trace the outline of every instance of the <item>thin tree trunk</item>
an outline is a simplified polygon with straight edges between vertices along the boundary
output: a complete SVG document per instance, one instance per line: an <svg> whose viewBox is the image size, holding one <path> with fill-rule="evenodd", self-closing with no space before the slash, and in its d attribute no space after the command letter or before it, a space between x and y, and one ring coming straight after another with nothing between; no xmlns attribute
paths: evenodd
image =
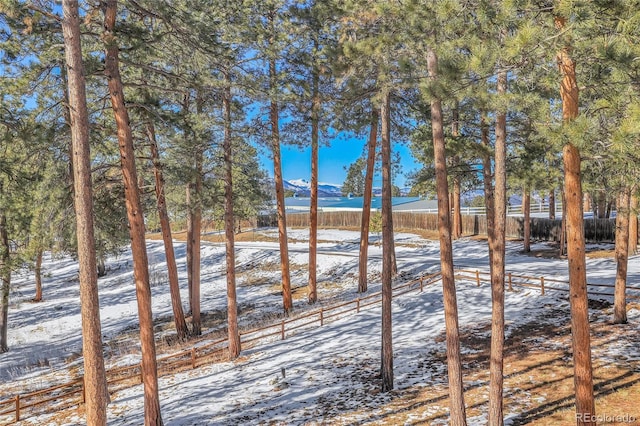
<svg viewBox="0 0 640 426"><path fill-rule="evenodd" d="M145 426L162 425L159 396L157 370L156 353L153 329L153 322L147 253L146 248L144 218L139 193L132 132L124 98L123 87L119 70L119 49L114 32L117 10L117 0L107 0L103 3L105 16L103 39L105 43L105 74L107 78L110 96L117 128L125 196L131 239L131 245L138 311L142 357L142 377L144 385Z"/></svg>
<svg viewBox="0 0 640 426"><path fill-rule="evenodd" d="M599 219L603 219L607 217L607 199L605 190L601 190L598 192L597 209L597 216Z"/></svg>
<svg viewBox="0 0 640 426"><path fill-rule="evenodd" d="M233 183L233 162L231 116L231 104L232 100L231 87L231 79L227 70L224 74L225 80L225 85L223 97L224 140L223 145L225 169L225 210L224 217L225 223L226 257L227 301L228 345L230 358L233 359L237 358L241 350L241 346L240 337L238 329L238 313L236 288L235 255L234 216Z"/></svg>
<svg viewBox="0 0 640 426"><path fill-rule="evenodd" d="M500 426L504 424L503 415L503 379L504 335L504 294L506 206L507 202L506 191L506 111L500 111L496 114L495 137L495 148L494 169L495 173L494 206L494 225L493 238L489 240L493 250L491 273L492 301L492 321L491 342L489 403L488 424ZM499 71L497 78L497 92L500 96L507 92L507 71Z"/></svg>
<svg viewBox="0 0 640 426"><path fill-rule="evenodd" d="M186 186L186 193L185 200L187 208L186 227L186 256L187 278L188 289L189 307L189 314L193 314L193 307L194 303L193 294L193 226L194 222L193 207L193 185L190 181Z"/></svg>
<svg viewBox="0 0 640 426"><path fill-rule="evenodd" d="M317 244L318 222L318 166L319 136L320 95L319 84L320 80L319 69L314 64L312 72L312 96L311 119L311 177L310 200L310 225L309 248L309 266L308 289L308 302L313 305L317 300ZM316 38L313 44L316 50L320 47Z"/></svg>
<svg viewBox="0 0 640 426"><path fill-rule="evenodd" d="M276 100L272 99L270 105L270 120L272 132L272 146L274 169L274 177L276 193L277 213L281 262L283 305L284 312L287 314L292 310L293 306L291 288L286 219L286 214L284 198L284 189L281 160L279 128L279 108ZM276 61L272 58L269 63L270 87L275 90L277 81L276 74Z"/></svg>
<svg viewBox="0 0 640 426"><path fill-rule="evenodd" d="M525 187L523 192L522 209L524 217L523 228L523 250L526 254L531 251L531 217L530 213L531 207L531 193L529 187Z"/></svg>
<svg viewBox="0 0 640 426"><path fill-rule="evenodd" d="M379 116L378 110L374 108L371 114L371 120L369 137L367 147L367 157L365 177L365 182L363 198L363 204L361 224L361 231L359 257L359 273L358 292L363 293L367 291L368 283L368 258L369 236L372 197L373 179L376 151Z"/></svg>
<svg viewBox="0 0 640 426"><path fill-rule="evenodd" d="M629 248L629 227L630 205L630 193L629 188L624 188L618 199L618 204L616 220L615 243L615 253L617 266L614 295L614 313L613 322L616 324L624 324L627 322L626 305L626 291Z"/></svg>
<svg viewBox="0 0 640 426"><path fill-rule="evenodd" d="M62 0L63 16L62 26L65 48L65 71L68 81L69 119L71 126L72 166L79 272L81 314L82 322L82 347L84 363L84 382L86 422L90 425L106 425L106 407L109 401L109 397L104 365L97 279L96 252L94 233L93 196L91 178L89 127L84 70L82 59L79 8L77 0ZM6 248L6 231L0 238ZM4 227L0 223L0 230ZM3 275L3 287L5 282Z"/></svg>
<svg viewBox="0 0 640 426"><path fill-rule="evenodd" d="M461 202L461 178L458 170L455 169L453 179L453 190L452 195L453 215L452 238L455 239L459 239L462 235L462 225ZM459 137L459 116L458 101L452 111L452 136L454 139ZM460 160L458 156L454 156L452 163L456 168L460 165Z"/></svg>
<svg viewBox="0 0 640 426"><path fill-rule="evenodd" d="M461 180L460 176L456 175L453 178L453 219L453 233L452 237L455 239L459 239L462 235L462 225L461 202Z"/></svg>
<svg viewBox="0 0 640 426"><path fill-rule="evenodd" d="M549 219L554 220L555 220L556 216L556 211L555 213L556 208L555 197L555 189L552 189L549 194Z"/></svg>
<svg viewBox="0 0 640 426"><path fill-rule="evenodd" d="M489 136L489 130L487 122L486 112L481 112L481 141L485 151L482 158L483 164L482 170L483 176L483 185L484 189L487 227L487 234L489 254L489 265L491 269L493 265L493 246L490 242L494 239L493 233L494 229L495 211L493 179L491 150Z"/></svg>
<svg viewBox="0 0 640 426"><path fill-rule="evenodd" d="M381 368L382 392L387 392L393 389L394 385L392 333L392 288L393 260L392 255L393 249L392 242L394 237L392 225L391 162L390 121L390 93L386 89L381 102L381 139L382 161L382 321L381 326L382 330L381 343Z"/></svg>
<svg viewBox="0 0 640 426"><path fill-rule="evenodd" d="M565 212L567 228L567 251L569 266L571 321L577 421L579 425L595 425L595 410L593 384L587 290L583 206L581 178L581 161L579 149L571 143L567 143L563 149L565 184ZM559 67L563 78L560 90L562 100L563 120L568 123L578 117L578 89L575 70L575 63L570 56L570 47L566 47L559 52L557 56ZM565 27L565 19L559 16L555 18L556 29L561 30Z"/></svg>
<svg viewBox="0 0 640 426"><path fill-rule="evenodd" d="M41 302L43 293L42 292L42 274L41 270L43 258L43 249L39 246L36 251L36 255L34 268L35 288L35 296L33 300L35 302Z"/></svg>
<svg viewBox="0 0 640 426"><path fill-rule="evenodd" d="M10 249L8 237L6 213L0 211L0 277L1 281L0 298L0 354L8 351L8 316L11 273L10 262ZM95 406L91 414L100 414L95 412ZM85 363L86 361L86 353L85 355ZM106 424L104 422L99 424ZM0 187L1 190L1 182Z"/></svg>
<svg viewBox="0 0 640 426"><path fill-rule="evenodd" d="M629 255L633 255L637 253L638 241L638 198L636 194L632 194L630 198L630 206L629 229ZM638 190L635 187L634 190Z"/></svg>
<svg viewBox="0 0 640 426"><path fill-rule="evenodd" d="M440 243L441 270L443 286L448 372L451 426L466 426L466 418L462 375L457 303L453 265L453 259L451 235L450 209L449 204L445 144L441 103L440 99L433 97L431 101L431 113L438 206L438 224ZM427 54L427 64L430 80L437 81L437 71L438 65L436 53L430 48Z"/></svg>
<svg viewBox="0 0 640 426"><path fill-rule="evenodd" d="M201 327L200 291L201 279L200 273L201 267L201 238L202 216L202 198L203 184L202 180L203 168L203 150L199 147L196 152L195 173L195 182L193 187L196 198L192 208L192 218L191 241L192 250L191 255L192 289L192 335L197 336L201 334Z"/></svg>
<svg viewBox="0 0 640 426"><path fill-rule="evenodd" d="M183 340L187 338L188 334L188 328L186 323L181 300L178 274L169 217L167 211L163 171L157 144L154 125L150 120L145 125L146 134L150 145L151 157L154 170L156 200L167 264L168 278L175 325L178 339Z"/></svg>
<svg viewBox="0 0 640 426"><path fill-rule="evenodd" d="M562 197L563 213L561 221L560 237L559 246L559 256L563 256L567 254L566 250L567 242L567 210L565 194L565 189L563 185L562 190Z"/></svg>

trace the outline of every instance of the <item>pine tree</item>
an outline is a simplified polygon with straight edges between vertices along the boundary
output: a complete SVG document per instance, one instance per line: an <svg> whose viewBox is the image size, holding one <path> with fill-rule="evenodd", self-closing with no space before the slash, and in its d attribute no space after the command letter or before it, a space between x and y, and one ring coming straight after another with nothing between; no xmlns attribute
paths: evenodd
<svg viewBox="0 0 640 426"><path fill-rule="evenodd" d="M151 303L151 296L147 254L146 250L144 216L140 200L132 134L119 69L119 48L115 32L117 9L117 0L107 0L104 4L104 29L103 38L105 45L105 74L107 78L113 111L116 122L121 161L123 179L131 239L131 247L134 265L134 276L138 309L142 355L142 377L144 385L145 407L145 425L162 425L159 396L156 354Z"/></svg>
<svg viewBox="0 0 640 426"><path fill-rule="evenodd" d="M451 421L453 425L466 425L466 418L464 400L460 353L460 344L457 305L453 267L449 199L449 192L447 179L446 160L441 101L435 94L431 96L431 114L436 174L436 180L438 200L438 223L440 246L441 269L445 310L445 321L449 386ZM427 53L427 63L429 78L434 83L438 81L438 58L436 52L430 47Z"/></svg>
<svg viewBox="0 0 640 426"><path fill-rule="evenodd" d="M566 217L567 241L567 252L569 263L572 341L573 347L575 392L576 396L576 413L582 418L595 418L589 320L588 313L588 302L586 280L586 270L582 187L581 186L581 161L580 152L576 145L570 142L563 147L564 173L565 177L563 211ZM559 51L557 57L562 79L560 90L563 120L568 126L578 115L578 87L576 77L576 64L571 56L571 44L569 42ZM566 17L557 14L554 18L555 26L559 32L565 30ZM578 420L578 424L592 425L594 421Z"/></svg>
<svg viewBox="0 0 640 426"><path fill-rule="evenodd" d="M84 382L87 424L102 425L106 424L106 406L109 400L102 350L102 340L98 294L96 255L94 236L93 209L89 139L89 123L86 99L84 69L82 61L82 51L80 39L80 22L78 2L74 0L63 0L63 19L62 24L65 42L66 72L68 76L68 90L70 118L72 133L75 205L77 230L80 291L82 316L84 368Z"/></svg>

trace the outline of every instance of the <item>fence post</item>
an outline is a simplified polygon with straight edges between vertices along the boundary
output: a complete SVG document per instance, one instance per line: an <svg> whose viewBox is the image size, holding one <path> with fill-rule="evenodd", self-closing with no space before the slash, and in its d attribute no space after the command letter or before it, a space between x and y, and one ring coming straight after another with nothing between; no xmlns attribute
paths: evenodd
<svg viewBox="0 0 640 426"><path fill-rule="evenodd" d="M513 291L512 284L512 273L508 273L508 279L509 291Z"/></svg>
<svg viewBox="0 0 640 426"><path fill-rule="evenodd" d="M477 285L479 288L480 284L480 274L478 270L476 272L476 277Z"/></svg>
<svg viewBox="0 0 640 426"><path fill-rule="evenodd" d="M420 278L420 292L423 292L423 284L424 278L422 275Z"/></svg>
<svg viewBox="0 0 640 426"><path fill-rule="evenodd" d="M543 295L545 294L545 290L544 283L545 285L544 278L543 276L542 276L540 277L541 283L541 294Z"/></svg>
<svg viewBox="0 0 640 426"><path fill-rule="evenodd" d="M357 306L357 313L361 312L360 311L360 298L357 298L356 302Z"/></svg>
<svg viewBox="0 0 640 426"><path fill-rule="evenodd" d="M323 326L323 309L325 308L321 307L320 314L320 325Z"/></svg>
<svg viewBox="0 0 640 426"><path fill-rule="evenodd" d="M196 363L197 359L196 354L196 349L194 346L191 350L191 359L192 369L195 369L196 367Z"/></svg>
<svg viewBox="0 0 640 426"><path fill-rule="evenodd" d="M19 394L15 396L15 408L16 412L15 417L16 422L20 421L20 396Z"/></svg>
<svg viewBox="0 0 640 426"><path fill-rule="evenodd" d="M282 320L281 325L281 340L285 340L285 320Z"/></svg>

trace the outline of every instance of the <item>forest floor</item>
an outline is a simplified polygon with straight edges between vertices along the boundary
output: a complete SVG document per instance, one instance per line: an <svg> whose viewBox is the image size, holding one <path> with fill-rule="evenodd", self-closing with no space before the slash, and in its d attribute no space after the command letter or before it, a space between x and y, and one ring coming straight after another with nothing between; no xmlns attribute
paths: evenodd
<svg viewBox="0 0 640 426"><path fill-rule="evenodd" d="M347 425L448 424L448 402L441 288L434 284L421 293L405 294L394 301L395 390L389 393L379 393L379 312L375 307L288 338L244 349L239 360L215 364L160 378L161 400L165 425L229 424L342 424ZM573 386L569 308L565 293L541 295L536 289L519 289L507 293L505 369L505 424L575 425L572 394ZM37 306L28 301L33 288L31 272L25 271L15 280L10 309L10 352L0 357L0 399L73 377L82 366L77 297L77 266L72 259L51 257L46 261L45 301ZM590 306L597 411L598 415L640 417L640 305L629 304L629 325L611 325L611 301L605 297ZM251 230L238 235L238 295L242 328L248 328L282 319L276 230ZM490 335L490 287L458 282L458 289L468 424L486 424ZM108 276L100 280L103 330L108 367L139 362L134 294L131 284L131 259L128 250L108 261ZM320 305L326 306L357 297L357 230L321 230L319 238L319 276ZM224 248L213 231L203 238L203 342L224 334L225 310ZM150 236L149 249L159 354L168 354L197 343L174 342L162 244ZM405 278L439 270L439 249L432 235L396 234L399 267ZM521 242L512 241L508 243L507 270L517 273L566 279L566 260L554 258L552 245L534 244L532 254L521 254ZM306 304L306 264L309 233L305 230L290 230L290 254L296 299L294 305L296 315L315 308ZM142 424L142 389L139 385L116 392L109 407L109 425ZM464 238L454 243L456 267L487 270L486 242L473 238ZM592 246L588 267L589 283L612 283L616 268L608 247ZM82 407L25 419L22 424L82 424ZM379 291L380 259L379 235L371 235L369 272L370 292ZM640 263L636 257L630 261L629 282L640 283ZM184 247L180 233L175 235L179 267L184 272ZM632 423L600 422L604 424L640 424L639 419Z"/></svg>

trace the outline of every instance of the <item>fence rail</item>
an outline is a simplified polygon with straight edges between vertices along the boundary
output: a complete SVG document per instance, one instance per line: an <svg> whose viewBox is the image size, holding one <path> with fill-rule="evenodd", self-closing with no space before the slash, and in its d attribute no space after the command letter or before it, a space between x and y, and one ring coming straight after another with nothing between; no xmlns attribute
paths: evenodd
<svg viewBox="0 0 640 426"><path fill-rule="evenodd" d="M47 388L28 393L16 395L12 398L0 401L0 424L8 424L19 421L26 416L33 416L52 412L84 403L84 394L83 377L81 376L73 380ZM377 292L353 300L315 310L292 318L283 319L277 323L241 332L241 343L245 348L262 341L271 341L277 338L284 340L295 331L326 323L380 303L381 292ZM199 345L173 354L158 358L158 374L162 376L200 367L216 361L227 359L227 339L220 339L203 345ZM109 369L106 373L110 393L128 387L142 383L142 370L141 363ZM412 291L421 290L426 286L438 281L440 274L434 273L393 287L393 298Z"/></svg>
<svg viewBox="0 0 640 426"><path fill-rule="evenodd" d="M317 325L322 326L326 323L378 304L381 299L381 292L376 292L356 299L325 307L268 325L241 332L241 343L245 348L262 341L284 340L295 331ZM0 423L7 424L19 421L24 417L49 413L84 403L84 393L83 376L73 380L44 389L22 394L0 401ZM173 354L158 358L158 374L162 376L196 368L214 362L226 359L227 339L221 339L192 347ZM539 289L542 295L549 291L569 292L568 281L541 276L529 276L508 272L505 276L505 286L511 291L518 287ZM110 393L142 382L142 369L140 364L134 364L107 370L107 381ZM436 283L440 280L440 273L425 275L393 287L393 298L412 292L422 291L424 287ZM480 286L484 283L490 283L490 273L481 270L455 269L455 278L475 283ZM602 296L613 297L614 284L588 283L588 295L593 296ZM626 285L628 299L640 300L640 286ZM610 289L610 292L598 291L603 288Z"/></svg>

